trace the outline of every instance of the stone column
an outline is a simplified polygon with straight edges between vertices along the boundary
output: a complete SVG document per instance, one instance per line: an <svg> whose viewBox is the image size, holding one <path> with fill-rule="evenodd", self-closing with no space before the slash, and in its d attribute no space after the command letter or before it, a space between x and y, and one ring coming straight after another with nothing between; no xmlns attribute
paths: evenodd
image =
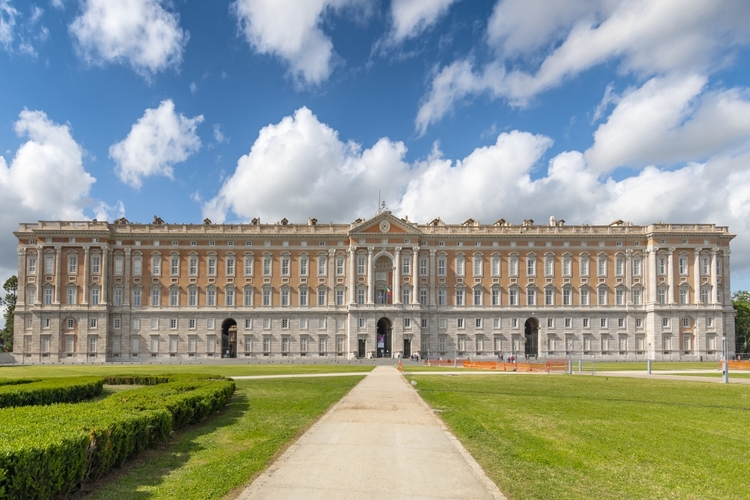
<svg viewBox="0 0 750 500"><path fill-rule="evenodd" d="M648 268L647 272L648 278L648 303L655 303L657 299L657 295L656 291L657 287L656 268L656 248L652 247L647 249L648 259Z"/></svg>
<svg viewBox="0 0 750 500"><path fill-rule="evenodd" d="M17 249L18 261L17 297L17 305L21 306L25 304L26 298L26 288L27 284L26 273L26 248L22 247Z"/></svg>
<svg viewBox="0 0 750 500"><path fill-rule="evenodd" d="M675 296L677 289L675 281L674 259L674 255L675 247L668 247L668 260L667 264L668 282L668 304L676 304Z"/></svg>
<svg viewBox="0 0 750 500"><path fill-rule="evenodd" d="M711 300L708 302L711 304L718 304L718 298L717 294L718 290L718 286L717 265L717 249L712 247L711 252L711 267L710 271L711 281Z"/></svg>
<svg viewBox="0 0 750 500"><path fill-rule="evenodd" d="M124 306L129 306L131 293L130 286L131 274L131 251L130 247L125 249L124 266L124 288L123 295L124 293L123 302Z"/></svg>
<svg viewBox="0 0 750 500"><path fill-rule="evenodd" d="M61 267L62 249L59 245L55 247L55 283L54 304L60 304L60 290L62 287L62 272Z"/></svg>
<svg viewBox="0 0 750 500"><path fill-rule="evenodd" d="M109 258L110 249L107 247L102 247L101 277L101 305L108 305L108 287L109 265Z"/></svg>
<svg viewBox="0 0 750 500"><path fill-rule="evenodd" d="M374 264L373 257L374 247L368 247L368 259L367 282L367 304L374 304L374 286L375 282L373 272L374 274Z"/></svg>
<svg viewBox="0 0 750 500"><path fill-rule="evenodd" d="M329 290L328 299L328 306L335 306L335 287L336 279L335 275L336 267L336 258L335 249L329 249L328 266L328 286Z"/></svg>
<svg viewBox="0 0 750 500"><path fill-rule="evenodd" d="M37 260L36 283L36 305L41 305L43 301L44 272L44 259L43 246L37 246Z"/></svg>
<svg viewBox="0 0 750 500"><path fill-rule="evenodd" d="M401 257L400 253L401 251L401 247L395 247L395 255L393 277L393 297L392 304L401 304Z"/></svg>
<svg viewBox="0 0 750 500"><path fill-rule="evenodd" d="M356 302L355 284L356 268L356 249L352 246L350 246L347 255L349 260L347 281L348 285L349 293L349 304L355 304Z"/></svg>
<svg viewBox="0 0 750 500"><path fill-rule="evenodd" d="M84 248L84 253L83 288L82 286L83 293L82 304L86 305L88 302L90 277L90 248L87 244Z"/></svg>
<svg viewBox="0 0 750 500"><path fill-rule="evenodd" d="M419 265L419 247L414 247L412 254L412 304L416 305L419 304L419 285L418 287L419 279L418 269Z"/></svg>
<svg viewBox="0 0 750 500"><path fill-rule="evenodd" d="M724 303L727 303L727 299L731 296L730 277L730 252L731 252L729 248L725 248L723 251L722 270L722 285L723 291Z"/></svg>
<svg viewBox="0 0 750 500"><path fill-rule="evenodd" d="M693 291L693 304L700 304L700 288L701 283L700 260L700 256L701 248L694 248L694 265L693 272L694 276Z"/></svg>
<svg viewBox="0 0 750 500"><path fill-rule="evenodd" d="M429 290L430 306L436 306L436 250L430 248L429 274Z"/></svg>

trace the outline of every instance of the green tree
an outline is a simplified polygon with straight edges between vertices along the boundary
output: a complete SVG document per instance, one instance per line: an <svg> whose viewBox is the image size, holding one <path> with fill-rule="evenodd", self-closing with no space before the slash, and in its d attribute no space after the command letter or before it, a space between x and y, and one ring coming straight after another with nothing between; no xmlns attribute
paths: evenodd
<svg viewBox="0 0 750 500"><path fill-rule="evenodd" d="M741 290L736 292L732 296L732 302L735 312L736 353L746 353L750 352L750 292Z"/></svg>
<svg viewBox="0 0 750 500"><path fill-rule="evenodd" d="M4 317L5 321L5 325L0 335L0 345L3 351L12 351L13 347L14 327L14 313L17 301L18 281L17 276L14 275L7 279L3 285L3 288L6 292L4 298L0 299L0 304L6 307Z"/></svg>

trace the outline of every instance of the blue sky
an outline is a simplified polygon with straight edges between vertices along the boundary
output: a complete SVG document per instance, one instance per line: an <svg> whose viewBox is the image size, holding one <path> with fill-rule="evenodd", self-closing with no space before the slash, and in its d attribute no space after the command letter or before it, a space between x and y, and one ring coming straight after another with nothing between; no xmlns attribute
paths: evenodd
<svg viewBox="0 0 750 500"><path fill-rule="evenodd" d="M739 235L732 244L733 289L750 288L750 96L749 84L750 3L739 0L331 0L0 0L0 188L5 202L0 207L0 274L4 277L16 271L14 231L20 221L122 217L146 224L156 214L168 222L200 223L207 216L215 222L301 220L345 222L375 214L379 192L395 213L423 223L439 216L446 221L547 220L551 214L572 224L628 220L640 225L652 222L714 222Z"/></svg>

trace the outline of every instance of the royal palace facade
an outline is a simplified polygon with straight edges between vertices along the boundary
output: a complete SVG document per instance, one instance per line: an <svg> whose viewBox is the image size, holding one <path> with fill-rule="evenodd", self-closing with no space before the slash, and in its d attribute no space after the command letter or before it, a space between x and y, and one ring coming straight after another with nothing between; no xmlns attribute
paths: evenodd
<svg viewBox="0 0 750 500"><path fill-rule="evenodd" d="M564 221L482 224L470 219L461 224L447 224L438 219L419 225L384 210L372 218L347 224L289 223L262 224L257 219L248 224L167 224L155 216L153 224L136 224L121 218L113 223L97 221L23 223L15 234L18 239L19 294L15 316L14 356L17 362L146 362L164 358L356 358L407 356L494 358L498 356L581 357L609 360L664 359L719 359L724 335L733 354L734 319L730 296L730 235L728 228L709 224L653 224L642 227L618 220L607 226L565 226Z"/></svg>

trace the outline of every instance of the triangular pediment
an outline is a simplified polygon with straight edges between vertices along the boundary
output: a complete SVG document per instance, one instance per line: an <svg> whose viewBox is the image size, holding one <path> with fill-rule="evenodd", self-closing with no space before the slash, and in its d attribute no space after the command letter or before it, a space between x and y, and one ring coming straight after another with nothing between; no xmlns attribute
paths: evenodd
<svg viewBox="0 0 750 500"><path fill-rule="evenodd" d="M374 217L363 222L353 228L349 234L376 234L381 235L394 234L400 234L419 235L423 233L414 225L397 217L393 216L390 211L383 211Z"/></svg>

